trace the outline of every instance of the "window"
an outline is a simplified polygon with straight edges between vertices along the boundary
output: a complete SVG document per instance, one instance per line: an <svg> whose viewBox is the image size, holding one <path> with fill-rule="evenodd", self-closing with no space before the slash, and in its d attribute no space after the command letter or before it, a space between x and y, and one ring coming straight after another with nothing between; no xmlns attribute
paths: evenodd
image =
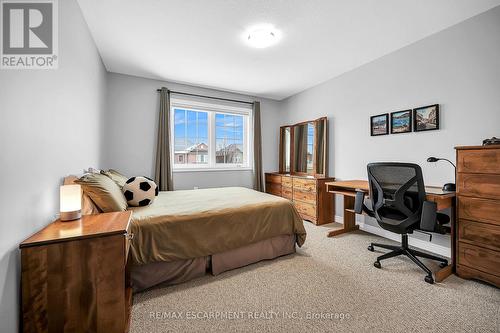
<svg viewBox="0 0 500 333"><path fill-rule="evenodd" d="M173 112L174 114L174 158L175 164L206 164L208 161L208 113L189 110L179 108L175 108Z"/></svg>
<svg viewBox="0 0 500 333"><path fill-rule="evenodd" d="M198 102L172 99L171 119L174 125L172 130L174 170L191 170L195 169L204 170L211 169L250 168L250 118L251 112L250 108L211 104Z"/></svg>
<svg viewBox="0 0 500 333"><path fill-rule="evenodd" d="M216 147L216 164L243 164L243 125L244 121L242 115L215 113L215 119L216 125L215 129Z"/></svg>

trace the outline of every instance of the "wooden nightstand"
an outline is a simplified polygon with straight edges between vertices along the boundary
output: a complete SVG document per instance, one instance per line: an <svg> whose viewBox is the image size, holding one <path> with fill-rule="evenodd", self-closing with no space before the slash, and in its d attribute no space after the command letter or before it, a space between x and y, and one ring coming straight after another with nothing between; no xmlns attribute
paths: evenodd
<svg viewBox="0 0 500 333"><path fill-rule="evenodd" d="M131 211L84 216L79 220L68 222L55 221L20 244L21 254L22 328L23 332L102 332L106 333L123 332L128 331L132 294L127 273L127 261L131 238L130 229Z"/></svg>

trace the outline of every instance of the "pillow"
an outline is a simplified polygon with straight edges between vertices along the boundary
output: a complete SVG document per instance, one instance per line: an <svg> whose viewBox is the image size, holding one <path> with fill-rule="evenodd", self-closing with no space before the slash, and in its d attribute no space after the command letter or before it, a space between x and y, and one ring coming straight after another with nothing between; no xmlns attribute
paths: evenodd
<svg viewBox="0 0 500 333"><path fill-rule="evenodd" d="M158 187L155 182L151 179L146 177L133 177L127 180L122 190L125 197L129 206L146 206L152 203L158 194Z"/></svg>
<svg viewBox="0 0 500 333"><path fill-rule="evenodd" d="M102 169L100 173L112 179L120 188L120 189L123 188L124 185L128 178L119 172L113 169L110 169L106 171Z"/></svg>
<svg viewBox="0 0 500 333"><path fill-rule="evenodd" d="M105 212L124 211L127 207L127 203L118 185L108 177L104 175L95 173L87 174L74 182L80 184L85 194L87 194L98 207L101 211Z"/></svg>
<svg viewBox="0 0 500 333"><path fill-rule="evenodd" d="M84 170L84 172L85 174L90 173L100 173L101 171L100 169L96 169L92 167L90 167L86 170Z"/></svg>

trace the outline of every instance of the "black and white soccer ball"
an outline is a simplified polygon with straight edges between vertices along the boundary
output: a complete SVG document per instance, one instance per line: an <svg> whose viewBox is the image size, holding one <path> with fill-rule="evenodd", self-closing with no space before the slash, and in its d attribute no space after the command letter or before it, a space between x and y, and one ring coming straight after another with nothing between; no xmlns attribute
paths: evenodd
<svg viewBox="0 0 500 333"><path fill-rule="evenodd" d="M154 181L151 178L139 176L128 179L122 189L122 191L126 199L129 206L145 206L150 205L158 194L158 187Z"/></svg>

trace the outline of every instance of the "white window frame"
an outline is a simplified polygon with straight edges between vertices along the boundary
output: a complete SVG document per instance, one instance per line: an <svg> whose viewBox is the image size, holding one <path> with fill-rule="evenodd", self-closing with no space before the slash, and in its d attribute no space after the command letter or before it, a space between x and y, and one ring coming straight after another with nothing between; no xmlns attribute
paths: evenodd
<svg viewBox="0 0 500 333"><path fill-rule="evenodd" d="M170 133L171 141L171 157L173 172L215 171L223 171L236 170L240 171L247 170L253 170L253 132L252 111L251 104L247 107L212 103L198 101L180 98L171 98L170 124L175 124L175 109L178 108L200 112L208 112L208 163L204 165L202 164L175 164L175 125L172 125ZM243 163L237 164L216 163L215 113L240 115L244 115L243 142L243 151L244 149Z"/></svg>

